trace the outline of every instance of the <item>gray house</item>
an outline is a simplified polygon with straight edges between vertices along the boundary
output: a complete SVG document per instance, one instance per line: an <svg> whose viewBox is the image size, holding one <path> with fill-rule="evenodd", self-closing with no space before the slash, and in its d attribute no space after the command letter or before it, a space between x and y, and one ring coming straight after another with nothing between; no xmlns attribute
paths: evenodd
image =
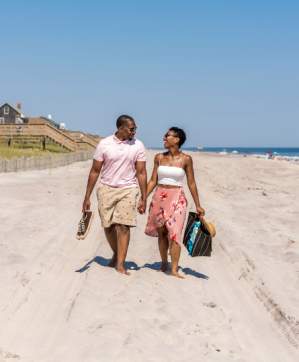
<svg viewBox="0 0 299 362"><path fill-rule="evenodd" d="M4 103L0 108L0 124L20 124L24 123L23 119L22 118L23 116L20 109L12 107L10 104L6 103Z"/></svg>
<svg viewBox="0 0 299 362"><path fill-rule="evenodd" d="M7 103L4 103L0 108L0 125L3 124L18 124L43 123L47 123L55 127L56 128L60 128L60 125L56 122L51 119L52 118L40 116L41 117L24 117L24 116L21 112L21 107L19 103L16 108Z"/></svg>

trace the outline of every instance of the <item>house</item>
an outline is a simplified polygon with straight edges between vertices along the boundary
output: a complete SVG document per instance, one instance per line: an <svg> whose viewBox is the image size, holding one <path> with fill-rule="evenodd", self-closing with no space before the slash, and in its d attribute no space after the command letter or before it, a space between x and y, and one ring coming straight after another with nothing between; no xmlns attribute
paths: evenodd
<svg viewBox="0 0 299 362"><path fill-rule="evenodd" d="M99 136L86 134L80 131L70 131L65 128L65 124L53 121L51 115L47 117L42 116L36 117L25 117L21 112L21 107L19 103L16 108L5 102L0 108L0 142L5 143L11 146L12 142L24 145L28 143L40 146L41 142L53 143L61 145L64 148L70 151L94 149L100 140Z"/></svg>
<svg viewBox="0 0 299 362"><path fill-rule="evenodd" d="M4 103L0 108L0 124L20 124L24 123L23 119L23 115L21 112L20 105L18 104L17 108L12 107L9 103Z"/></svg>
<svg viewBox="0 0 299 362"><path fill-rule="evenodd" d="M39 116L41 117L24 117L24 116L21 112L21 106L19 103L16 108L7 103L4 103L0 108L0 124L42 124L47 123L51 125L56 128L60 128L60 126L57 122L53 121L50 115L47 117Z"/></svg>

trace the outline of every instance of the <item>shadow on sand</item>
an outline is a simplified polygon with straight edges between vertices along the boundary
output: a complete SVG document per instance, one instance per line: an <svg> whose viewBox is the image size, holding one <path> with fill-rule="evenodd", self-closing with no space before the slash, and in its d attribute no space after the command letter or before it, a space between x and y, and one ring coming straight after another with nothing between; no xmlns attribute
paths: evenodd
<svg viewBox="0 0 299 362"><path fill-rule="evenodd" d="M125 262L125 268L129 270L139 270L142 268L146 268L158 271L161 269L161 262L147 263L140 267L134 262L130 261L126 261L128 262ZM108 259L101 256L96 256L96 257L92 259L88 262L82 267L75 271L80 273L84 272L89 269L92 263L96 263L101 266L105 267L109 267L109 263L111 259ZM194 270L190 268L185 268L179 267L180 270L187 275L190 275L197 278L208 280L210 278L206 275L201 273Z"/></svg>
<svg viewBox="0 0 299 362"><path fill-rule="evenodd" d="M85 270L89 269L90 265L94 262L104 267L109 267L109 263L111 259L107 259L101 256L97 256L91 260L82 267L75 271L81 273L87 271ZM130 261L126 261L125 264L125 268L131 270L138 270L141 268L134 262Z"/></svg>
<svg viewBox="0 0 299 362"><path fill-rule="evenodd" d="M189 275L194 276L194 277L203 279L208 280L209 278L210 277L206 275L196 271L190 268L181 268L180 266L180 268L182 271L183 272L187 275Z"/></svg>
<svg viewBox="0 0 299 362"><path fill-rule="evenodd" d="M207 275L200 273L190 268L185 268L179 267L180 270L187 275L190 275L194 277L203 279L208 280L209 278ZM161 262L156 262L152 263L147 263L145 264L141 267L139 268L148 268L153 270L158 271L161 269Z"/></svg>

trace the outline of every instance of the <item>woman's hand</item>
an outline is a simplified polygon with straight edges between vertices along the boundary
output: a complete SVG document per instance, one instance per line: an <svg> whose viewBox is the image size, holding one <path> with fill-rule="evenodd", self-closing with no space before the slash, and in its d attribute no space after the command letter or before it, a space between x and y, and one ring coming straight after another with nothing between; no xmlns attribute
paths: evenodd
<svg viewBox="0 0 299 362"><path fill-rule="evenodd" d="M202 207L198 206L196 207L196 211L198 215L198 216L200 219L203 218L204 214L205 216L205 211Z"/></svg>

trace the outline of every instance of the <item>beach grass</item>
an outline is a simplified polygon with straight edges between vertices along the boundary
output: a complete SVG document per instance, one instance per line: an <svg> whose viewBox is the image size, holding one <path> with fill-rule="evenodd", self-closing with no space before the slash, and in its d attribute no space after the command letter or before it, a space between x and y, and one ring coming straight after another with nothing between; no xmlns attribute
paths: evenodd
<svg viewBox="0 0 299 362"><path fill-rule="evenodd" d="M15 147L9 147L5 145L0 145L0 158L5 159L9 159L21 157L33 157L42 156L54 153L64 153L69 152L61 147L61 146L54 144L47 144L46 146L46 150L42 150L41 148L36 147L36 144L16 145L13 146Z"/></svg>

